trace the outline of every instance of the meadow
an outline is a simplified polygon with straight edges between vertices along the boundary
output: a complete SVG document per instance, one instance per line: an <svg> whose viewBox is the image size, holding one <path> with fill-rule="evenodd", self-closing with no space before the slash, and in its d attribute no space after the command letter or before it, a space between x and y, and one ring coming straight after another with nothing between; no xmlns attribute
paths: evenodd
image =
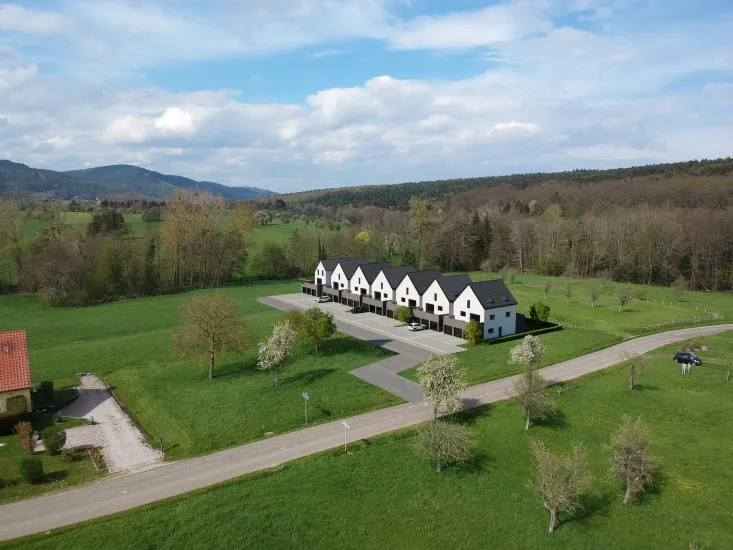
<svg viewBox="0 0 733 550"><path fill-rule="evenodd" d="M650 366L630 393L626 369L617 366L580 378L578 385L559 394L553 387L548 390L558 410L554 417L525 431L515 403L509 400L456 415L455 419L468 426L475 442L474 459L436 474L434 465L414 455L415 428L351 444L348 455L337 449L214 487L87 523L7 543L0 548L38 549L67 547L144 548L301 548L305 542L315 548L449 548L648 549L691 548L724 549L733 547L731 443L729 420L733 383L724 377L733 351L731 333L696 340L711 349L703 355L705 365L686 376L669 360L679 345L665 347L650 353ZM583 510L573 516L561 515L557 532L547 534L548 514L526 484L535 467L529 445L537 438L555 452L565 452L578 443L584 446L593 483L583 502ZM653 434L651 453L658 459L655 485L633 506L622 505L624 487L610 477L608 441L625 414L644 419Z"/></svg>
<svg viewBox="0 0 733 550"><path fill-rule="evenodd" d="M222 293L235 299L249 329L253 346L243 356L218 358L214 379L210 381L202 364L173 359L170 335L179 328L179 307L194 294L184 293L115 302L87 308L48 308L34 296L0 296L0 331L22 329L27 331L33 384L52 379L58 388L76 383L76 373L97 371L117 393L154 439L164 433L167 446L167 458L176 459L202 454L260 439L268 432L281 433L302 427L304 423L302 390L311 393L309 425L400 403L399 399L349 374L350 370L389 356L390 352L369 343L338 334L327 341L318 354L307 345L298 345L293 361L282 369L280 387L274 388L274 374L257 369L257 344L268 335L282 312L256 302L257 297L298 291L296 282L261 282L252 285L223 289Z"/></svg>
<svg viewBox="0 0 733 550"><path fill-rule="evenodd" d="M517 312L529 316L529 307L539 300L545 300L545 282L551 282L552 286L547 295L546 303L551 307L550 321L563 325L563 330L542 335L541 339L549 347L541 366L546 366L614 345L627 339L648 334L692 326L710 325L733 320L733 295L724 293L700 292L685 292L678 302L671 289L662 287L605 283L595 306L591 304L590 292L593 287L600 287L599 281L523 275L507 286L518 301ZM467 368L468 382L472 385L516 374L520 367L508 363L509 351L518 342L504 342L494 345L482 345L458 354L461 364ZM623 286L631 288L633 297L620 313L617 292ZM498 278L498 274L489 275L474 271L471 276L474 281ZM416 368L399 373L404 377L417 381ZM564 292L569 285L573 290L569 301Z"/></svg>

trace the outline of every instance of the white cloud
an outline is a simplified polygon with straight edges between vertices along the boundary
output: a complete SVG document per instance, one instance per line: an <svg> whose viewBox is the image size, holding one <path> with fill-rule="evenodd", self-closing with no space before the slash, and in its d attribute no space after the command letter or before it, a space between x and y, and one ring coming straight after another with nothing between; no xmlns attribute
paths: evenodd
<svg viewBox="0 0 733 550"><path fill-rule="evenodd" d="M19 88L26 84L29 81L37 76L37 66L34 64L28 66L15 69L0 69L0 90L7 89Z"/></svg>
<svg viewBox="0 0 733 550"><path fill-rule="evenodd" d="M14 31L28 34L43 35L48 35L60 33L67 31L71 27L71 23L69 19L62 15L55 13L35 11L27 9L20 5L14 4L0 4L0 31Z"/></svg>

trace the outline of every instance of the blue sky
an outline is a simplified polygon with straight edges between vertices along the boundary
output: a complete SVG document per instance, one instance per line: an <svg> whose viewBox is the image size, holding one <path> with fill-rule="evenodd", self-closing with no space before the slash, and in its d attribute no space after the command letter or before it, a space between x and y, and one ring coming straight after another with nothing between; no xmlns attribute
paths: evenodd
<svg viewBox="0 0 733 550"><path fill-rule="evenodd" d="M234 185L252 185L284 192L323 187L593 167L610 167L732 155L733 122L733 4L717 0L513 0L507 2L414 0L40 0L0 4L0 157L56 170L123 163Z"/></svg>

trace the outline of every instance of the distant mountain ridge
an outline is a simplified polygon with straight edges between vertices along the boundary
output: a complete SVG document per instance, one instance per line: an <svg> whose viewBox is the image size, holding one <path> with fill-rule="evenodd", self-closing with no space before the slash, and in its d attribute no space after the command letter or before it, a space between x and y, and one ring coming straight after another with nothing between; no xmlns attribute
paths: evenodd
<svg viewBox="0 0 733 550"><path fill-rule="evenodd" d="M0 160L0 195L14 190L35 193L46 193L58 199L70 199L74 197L90 199L114 195L142 195L149 198L161 199L172 195L181 190L206 190L229 199L244 200L265 197L278 194L272 191L251 187L232 187L208 181L198 181L181 176L168 175L131 165L115 165L62 172L28 167L27 165L6 160Z"/></svg>

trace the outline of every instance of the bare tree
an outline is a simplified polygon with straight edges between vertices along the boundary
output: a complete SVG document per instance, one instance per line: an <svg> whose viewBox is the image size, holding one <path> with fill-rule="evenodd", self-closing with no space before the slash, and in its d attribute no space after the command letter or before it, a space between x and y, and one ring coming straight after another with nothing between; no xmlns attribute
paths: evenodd
<svg viewBox="0 0 733 550"><path fill-rule="evenodd" d="M470 437L470 431L463 426L450 422L439 420L432 420L418 434L416 445L416 452L421 456L435 460L437 472L441 472L443 465L448 463L465 461L470 459L472 455L473 443Z"/></svg>
<svg viewBox="0 0 733 550"><path fill-rule="evenodd" d="M34 449L32 438L33 432L32 424L27 421L21 421L13 429L13 431L17 437L20 445L26 452L28 454L32 454Z"/></svg>
<svg viewBox="0 0 733 550"><path fill-rule="evenodd" d="M631 301L632 297L632 290L628 287L624 286L619 289L617 295L618 300L619 304L619 312L621 312L626 305Z"/></svg>
<svg viewBox="0 0 733 550"><path fill-rule="evenodd" d="M573 295L573 289L572 285L566 285L564 291L564 292L566 299L566 303L569 303Z"/></svg>
<svg viewBox="0 0 733 550"><path fill-rule="evenodd" d="M640 418L634 420L630 417L625 415L617 432L613 435L610 446L613 452L611 472L612 476L626 483L626 490L624 498L624 504L632 504L654 481L654 469L656 460L648 454L651 441L650 431Z"/></svg>
<svg viewBox="0 0 733 550"><path fill-rule="evenodd" d="M647 361L646 357L636 354L626 355L624 359L624 363L629 370L629 389L630 391L634 390L636 379L643 373L647 366Z"/></svg>
<svg viewBox="0 0 733 550"><path fill-rule="evenodd" d="M671 289L677 303L679 303L684 295L685 292L688 288L688 282L684 277L680 275L674 281L671 286Z"/></svg>
<svg viewBox="0 0 733 550"><path fill-rule="evenodd" d="M601 290L597 287L593 286L590 290L590 294L592 307L596 307L595 306L600 295Z"/></svg>
<svg viewBox="0 0 733 550"><path fill-rule="evenodd" d="M208 356L209 372L209 380L213 378L216 355L245 352L250 343L244 319L237 314L236 304L233 299L224 297L218 291L210 295L196 296L181 307L181 323L185 326L184 330L173 334L174 353L182 358L192 356L202 358Z"/></svg>
<svg viewBox="0 0 733 550"><path fill-rule="evenodd" d="M546 281L544 284L544 291L545 301L546 299L547 301L549 292L552 288L554 284L550 281Z"/></svg>
<svg viewBox="0 0 733 550"><path fill-rule="evenodd" d="M440 412L451 413L461 410L462 404L460 397L461 392L467 387L464 369L460 368L455 354L441 356L430 356L419 365L417 371L425 403L433 408L435 420Z"/></svg>
<svg viewBox="0 0 733 550"><path fill-rule="evenodd" d="M590 478L586 472L586 466L585 455L580 447L574 447L572 453L566 456L552 454L541 441L534 441L533 446L533 452L537 461L537 468L535 476L530 482L530 486L550 514L549 532L553 533L557 525L557 519L558 513L572 514L582 509L581 500L590 483Z"/></svg>
<svg viewBox="0 0 733 550"><path fill-rule="evenodd" d="M271 336L260 343L258 357L258 367L262 370L275 370L275 386L278 387L279 383L279 369L292 358L294 348L297 338L297 334L287 321L274 326Z"/></svg>
<svg viewBox="0 0 733 550"><path fill-rule="evenodd" d="M526 420L525 425L525 431L529 428L531 418L545 418L553 411L553 405L546 392L547 381L536 371L545 348L536 336L530 335L525 337L521 344L512 349L510 353L510 363L523 365L523 371L513 385L513 392L517 399L518 404Z"/></svg>

